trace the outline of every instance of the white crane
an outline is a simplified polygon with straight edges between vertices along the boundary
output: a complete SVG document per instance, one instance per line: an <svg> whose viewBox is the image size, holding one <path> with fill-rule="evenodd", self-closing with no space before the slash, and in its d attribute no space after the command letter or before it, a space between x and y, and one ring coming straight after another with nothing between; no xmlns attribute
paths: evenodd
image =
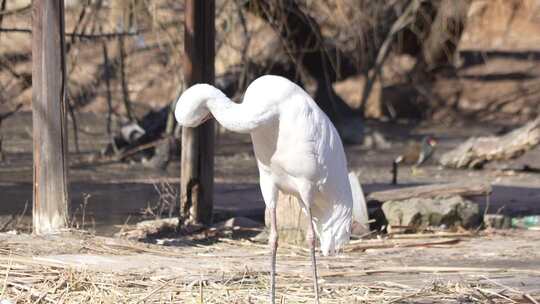
<svg viewBox="0 0 540 304"><path fill-rule="evenodd" d="M315 256L316 234L319 238L323 255L333 254L349 240L351 231L353 200L343 145L335 128L329 119L303 89L287 79L279 76L267 75L254 80L248 87L241 104L234 103L218 89L208 84L196 84L185 91L178 100L175 111L175 118L181 126L196 127L213 116L224 128L235 132L250 133L259 171L261 192L271 217L269 243L271 252L271 303L275 303L275 270L278 239L276 224L276 203L279 190L297 197L306 215L311 219L307 234L307 239L310 247L316 303L319 303L316 260Z"/></svg>

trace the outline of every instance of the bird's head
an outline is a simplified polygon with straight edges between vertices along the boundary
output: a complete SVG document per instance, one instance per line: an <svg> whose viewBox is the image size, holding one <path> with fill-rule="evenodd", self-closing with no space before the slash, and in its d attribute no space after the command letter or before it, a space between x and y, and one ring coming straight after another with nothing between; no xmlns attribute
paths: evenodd
<svg viewBox="0 0 540 304"><path fill-rule="evenodd" d="M223 97L225 95L216 88L207 84L196 84L184 91L177 101L174 114L179 125L186 127L196 127L213 117L207 107L207 102L211 99Z"/></svg>
<svg viewBox="0 0 540 304"><path fill-rule="evenodd" d="M425 136L423 140L425 145L426 145L433 148L437 145L437 141L432 137L430 136Z"/></svg>

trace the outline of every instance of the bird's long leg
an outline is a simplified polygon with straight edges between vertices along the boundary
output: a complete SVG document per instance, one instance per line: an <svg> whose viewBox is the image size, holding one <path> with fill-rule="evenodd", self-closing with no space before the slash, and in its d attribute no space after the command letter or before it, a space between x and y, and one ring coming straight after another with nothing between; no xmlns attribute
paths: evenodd
<svg viewBox="0 0 540 304"><path fill-rule="evenodd" d="M275 280L276 272L276 260L278 241L277 225L276 216L276 208L269 208L271 220L269 240L269 244L271 252L271 296L270 294L271 299L271 303L274 304L275 302L275 286L276 278Z"/></svg>
<svg viewBox="0 0 540 304"><path fill-rule="evenodd" d="M318 280L316 260L315 251L316 240L315 236L313 220L310 207L308 207L307 210L309 221L307 236L307 240L309 244L312 264L312 271L314 283L314 286L316 301L317 304L319 303L319 293Z"/></svg>
<svg viewBox="0 0 540 304"><path fill-rule="evenodd" d="M270 262L271 261L270 294L271 303L275 304L275 286L276 264L276 258L278 242L278 238L276 218L276 203L278 194L278 190L270 175L268 168L262 164L258 163L260 178L260 182L261 192L266 205L270 213L271 220L270 225L269 246L271 255Z"/></svg>

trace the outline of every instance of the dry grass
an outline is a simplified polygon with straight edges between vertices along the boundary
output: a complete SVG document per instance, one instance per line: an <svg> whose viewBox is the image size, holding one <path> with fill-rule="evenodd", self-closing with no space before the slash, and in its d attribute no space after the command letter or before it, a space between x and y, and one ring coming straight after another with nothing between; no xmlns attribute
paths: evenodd
<svg viewBox="0 0 540 304"><path fill-rule="evenodd" d="M150 254L157 257L192 259L194 264L201 257L226 267L228 258L234 255L235 250L245 253L243 269L236 268L198 276L188 266L183 273L162 274L143 271L98 271L83 267L75 267L49 259L35 259L17 251L23 243L1 241L0 269L1 299L8 299L13 303L267 303L268 274L263 266L256 264L266 262L266 246L243 240L222 239L208 245L184 243L191 246L161 246L95 237L72 237L73 247L67 251L92 253L106 256ZM320 271L323 303L532 303L522 291L501 284L489 278L486 274L498 276L525 273L540 276L540 271L474 267L387 267L361 268L354 259L335 259L331 260L323 259ZM311 303L313 298L311 277L301 271L278 271L277 293L282 303ZM302 248L283 245L277 263L289 263L286 269L305 267L308 257ZM371 276L382 273L393 274L396 278L401 275L431 274L430 279L420 286L399 280L388 280L388 276L376 281ZM400 247L425 246L426 241L395 240L390 243ZM375 240L368 242L353 242L346 251L353 252L356 247L365 250L366 246L379 244L384 241ZM455 274L455 279L449 280L440 276L445 273ZM325 267L329 260L337 269ZM201 263L201 273L205 272Z"/></svg>
<svg viewBox="0 0 540 304"><path fill-rule="evenodd" d="M67 268L41 265L30 265L20 261L8 261L1 265L4 285L2 298L10 299L15 303L37 303L41 302L58 303L264 303L267 299L267 275L263 273L244 272L235 274L217 281L201 280L186 282L180 278L161 279L142 275L120 275L79 271ZM330 283L324 284L322 295L325 303L394 303L419 301L435 303L447 302L506 303L522 298L523 294L489 282L482 284L464 281L444 282L435 280L420 288L414 288L403 284L388 282L381 282L370 284ZM313 297L310 281L297 278L279 277L278 294L287 303L299 303L310 302Z"/></svg>

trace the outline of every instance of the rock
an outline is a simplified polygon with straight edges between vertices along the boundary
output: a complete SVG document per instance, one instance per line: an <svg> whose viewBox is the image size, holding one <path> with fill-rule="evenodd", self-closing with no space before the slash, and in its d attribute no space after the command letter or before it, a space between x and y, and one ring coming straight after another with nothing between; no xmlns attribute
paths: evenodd
<svg viewBox="0 0 540 304"><path fill-rule="evenodd" d="M431 226L441 226L452 227L461 226L465 228L470 228L480 224L480 219L479 208L477 204L465 199L460 196L451 196L449 197L421 198L414 198L398 201L388 201L383 204L382 208L389 225L398 226L408 226L420 228Z"/></svg>

